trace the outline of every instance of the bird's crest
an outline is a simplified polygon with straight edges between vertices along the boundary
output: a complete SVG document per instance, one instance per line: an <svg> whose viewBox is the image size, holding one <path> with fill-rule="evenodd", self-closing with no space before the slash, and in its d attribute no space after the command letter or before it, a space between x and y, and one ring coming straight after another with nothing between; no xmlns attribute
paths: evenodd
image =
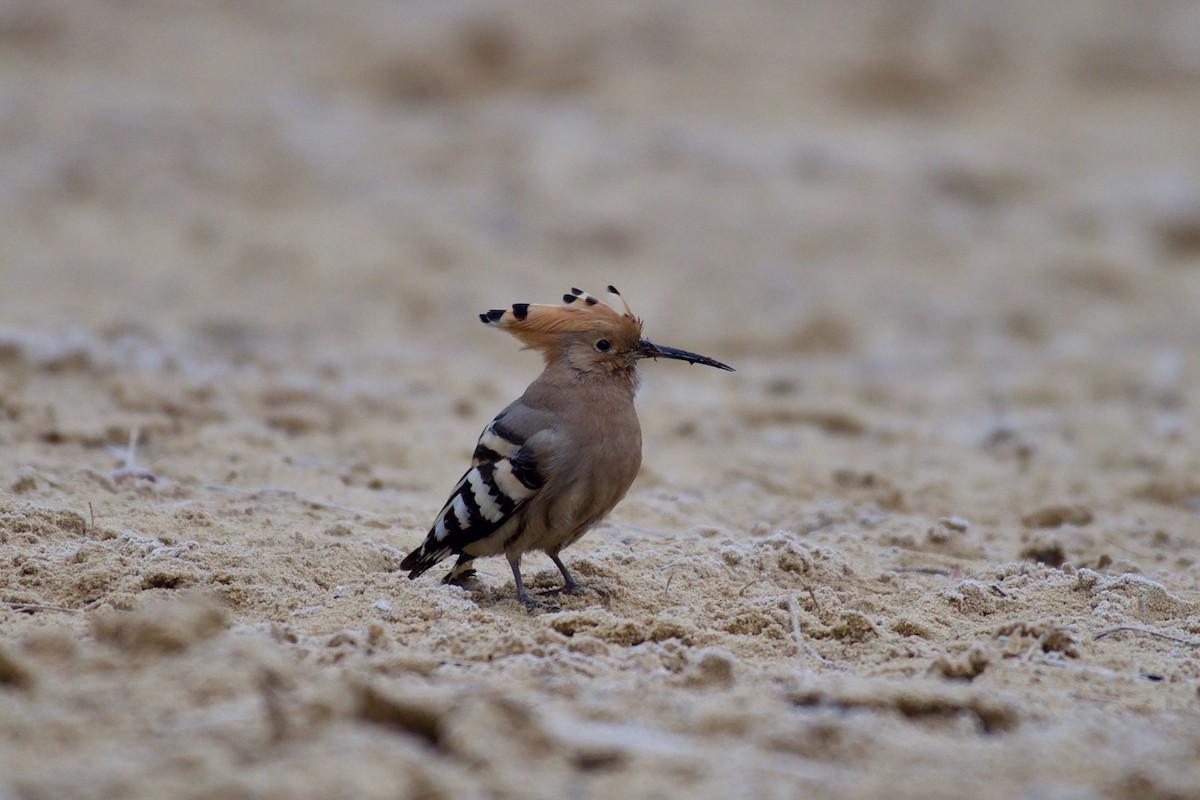
<svg viewBox="0 0 1200 800"><path fill-rule="evenodd" d="M496 309L480 314L481 322L502 329L518 338L529 348L549 352L556 346L562 334L578 332L597 332L616 340L636 343L641 337L642 321L633 314L625 300L613 286L609 286L606 299L602 300L576 288L564 295L562 305L517 303L507 309Z"/></svg>

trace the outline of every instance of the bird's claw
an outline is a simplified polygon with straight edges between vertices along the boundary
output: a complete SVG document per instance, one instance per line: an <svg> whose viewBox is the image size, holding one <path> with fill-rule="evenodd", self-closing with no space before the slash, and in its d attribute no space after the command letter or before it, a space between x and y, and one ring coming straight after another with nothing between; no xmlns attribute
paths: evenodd
<svg viewBox="0 0 1200 800"><path fill-rule="evenodd" d="M576 595L591 592L597 594L606 599L610 597L610 591L601 588L572 582L559 587L554 588L541 591L539 594L545 596L552 596L562 594Z"/></svg>

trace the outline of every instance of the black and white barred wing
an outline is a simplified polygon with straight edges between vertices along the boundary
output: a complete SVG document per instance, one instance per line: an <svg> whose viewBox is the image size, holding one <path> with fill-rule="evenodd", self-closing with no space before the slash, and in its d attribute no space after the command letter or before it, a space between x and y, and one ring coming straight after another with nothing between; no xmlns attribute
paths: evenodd
<svg viewBox="0 0 1200 800"><path fill-rule="evenodd" d="M401 569L410 571L410 578L416 577L452 554L459 553L470 544L490 536L506 524L543 486L544 480L533 451L523 443L518 435L503 425L502 417L498 417L482 432L474 453L473 463L454 488L422 545L407 556L401 564Z"/></svg>

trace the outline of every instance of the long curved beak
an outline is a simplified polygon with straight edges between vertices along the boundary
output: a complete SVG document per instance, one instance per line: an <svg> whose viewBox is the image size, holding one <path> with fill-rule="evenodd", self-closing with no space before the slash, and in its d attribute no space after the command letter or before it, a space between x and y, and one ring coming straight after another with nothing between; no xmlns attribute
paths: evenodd
<svg viewBox="0 0 1200 800"><path fill-rule="evenodd" d="M732 367L711 358L688 351L666 346L658 345L648 340L642 339L635 353L638 358L649 358L654 359L663 358L686 361L693 364L701 364L729 371L735 371Z"/></svg>

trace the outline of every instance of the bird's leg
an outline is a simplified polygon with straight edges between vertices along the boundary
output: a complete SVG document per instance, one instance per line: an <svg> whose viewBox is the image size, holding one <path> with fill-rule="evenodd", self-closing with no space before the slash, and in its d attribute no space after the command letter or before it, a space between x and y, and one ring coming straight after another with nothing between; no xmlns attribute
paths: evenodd
<svg viewBox="0 0 1200 800"><path fill-rule="evenodd" d="M601 589L582 585L577 582L563 563L557 553L552 554L548 553L551 559L560 571L564 578L564 586L546 591L541 594L551 595L562 593L573 594L583 591L592 591L604 597L608 597L608 592Z"/></svg>
<svg viewBox="0 0 1200 800"><path fill-rule="evenodd" d="M574 593L579 588L579 584L575 580L561 560L557 553L550 555L551 559L563 575L564 579L564 585L560 590L568 593Z"/></svg>
<svg viewBox="0 0 1200 800"><path fill-rule="evenodd" d="M510 558L510 564L514 577L519 601L524 604L531 614L537 609L546 605L546 604L530 597L525 589L520 571L519 562L519 557L515 559Z"/></svg>

